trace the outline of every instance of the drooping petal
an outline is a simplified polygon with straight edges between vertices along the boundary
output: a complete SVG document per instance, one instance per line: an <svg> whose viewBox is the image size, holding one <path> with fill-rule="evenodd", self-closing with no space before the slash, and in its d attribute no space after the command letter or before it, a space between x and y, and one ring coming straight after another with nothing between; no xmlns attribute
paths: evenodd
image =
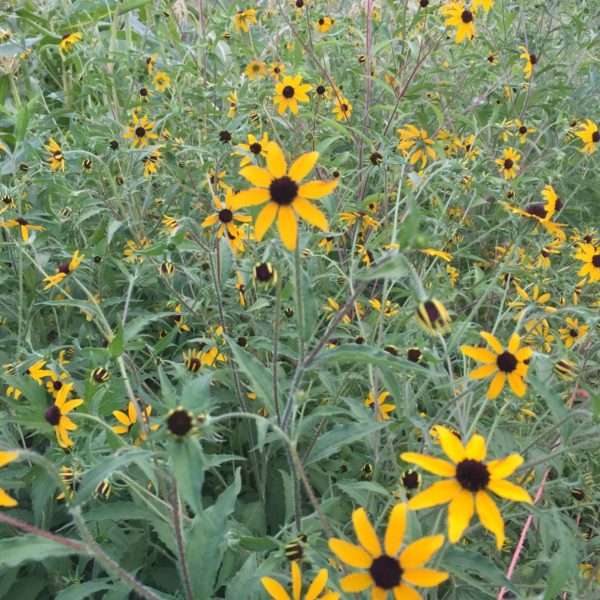
<svg viewBox="0 0 600 600"><path fill-rule="evenodd" d="M286 175L287 171L287 165L285 157L281 148L277 143L270 141L266 148L266 157L267 169L273 178L280 178Z"/></svg>
<svg viewBox="0 0 600 600"><path fill-rule="evenodd" d="M308 182L299 186L298 195L301 197L308 199L319 199L331 193L337 186L340 180L336 179L328 181L323 181L317 180Z"/></svg>
<svg viewBox="0 0 600 600"><path fill-rule="evenodd" d="M406 525L406 517L407 505L404 503L400 503L395 505L390 514L384 540L385 553L389 556L395 556L399 550L404 537Z"/></svg>
<svg viewBox="0 0 600 600"><path fill-rule="evenodd" d="M496 354L502 354L504 350L503 346L497 338L493 334L483 331L479 334L490 346Z"/></svg>
<svg viewBox="0 0 600 600"><path fill-rule="evenodd" d="M119 425L117 426L112 426L111 428L114 433L121 435L127 434L129 431L129 427L127 426Z"/></svg>
<svg viewBox="0 0 600 600"><path fill-rule="evenodd" d="M277 214L279 206L276 202L268 202L258 215L255 224L254 233L257 241L261 241L268 230L271 226Z"/></svg>
<svg viewBox="0 0 600 600"><path fill-rule="evenodd" d="M260 205L270 200L270 193L268 189L260 188L249 188L251 189L244 190L236 194L233 198L232 204L233 206L233 210L238 210L246 207Z"/></svg>
<svg viewBox="0 0 600 600"><path fill-rule="evenodd" d="M7 451L0 451L0 467L2 467L8 464L13 461L18 457L18 453L17 452Z"/></svg>
<svg viewBox="0 0 600 600"><path fill-rule="evenodd" d="M455 475L456 469L454 465L445 460L417 453L406 452L401 454L400 458L406 462L414 464L422 468L431 473L444 477L454 477Z"/></svg>
<svg viewBox="0 0 600 600"><path fill-rule="evenodd" d="M297 561L292 561L291 565L291 569L292 589L293 600L300 600L301 591L302 583L302 577L301 573L300 568Z"/></svg>
<svg viewBox="0 0 600 600"><path fill-rule="evenodd" d="M445 539L443 535L434 535L422 538L412 543L404 550L400 556L400 562L403 569L411 569L420 567L430 560L433 555L442 547Z"/></svg>
<svg viewBox="0 0 600 600"><path fill-rule="evenodd" d="M328 231L328 220L324 213L311 202L303 198L299 197L294 200L293 208L299 216L310 224L324 231Z"/></svg>
<svg viewBox="0 0 600 600"><path fill-rule="evenodd" d="M382 554L381 547L376 533L371 524L364 508L360 508L352 512L352 519L357 538L362 546L374 559Z"/></svg>
<svg viewBox="0 0 600 600"><path fill-rule="evenodd" d="M130 423L135 423L137 419L137 411L136 406L131 400L128 404L128 415Z"/></svg>
<svg viewBox="0 0 600 600"><path fill-rule="evenodd" d="M260 188L268 188L272 182L273 178L267 170L257 166L251 165L241 169L239 173L243 177L253 185Z"/></svg>
<svg viewBox="0 0 600 600"><path fill-rule="evenodd" d="M360 592L369 588L372 584L372 579L368 573L354 573L343 577L340 581L340 586L343 591L349 593Z"/></svg>
<svg viewBox="0 0 600 600"><path fill-rule="evenodd" d="M0 506L9 508L12 507L17 506L17 501L13 498L1 488L0 489Z"/></svg>
<svg viewBox="0 0 600 600"><path fill-rule="evenodd" d="M506 375L503 371L498 371L498 372L491 382L488 389L487 394L488 399L492 400L498 397L502 391L506 381Z"/></svg>
<svg viewBox="0 0 600 600"><path fill-rule="evenodd" d="M527 390L527 386L523 380L522 376L518 372L514 371L508 375L508 381L511 388L514 393L519 397L525 396Z"/></svg>
<svg viewBox="0 0 600 600"><path fill-rule="evenodd" d="M292 164L287 175L295 181L299 182L307 176L313 169L319 157L319 153L315 151L303 154Z"/></svg>
<svg viewBox="0 0 600 600"><path fill-rule="evenodd" d="M329 548L341 561L353 567L360 568L369 568L372 563L372 559L368 552L359 546L350 543L340 539L333 538L328 541Z"/></svg>
<svg viewBox="0 0 600 600"><path fill-rule="evenodd" d="M492 375L497 370L497 366L494 362L494 364L485 364L475 369L468 374L469 378L474 380L486 378Z"/></svg>
<svg viewBox="0 0 600 600"><path fill-rule="evenodd" d="M465 450L460 440L452 431L447 428L439 425L437 429L440 443L444 452L455 464L461 462L465 457Z"/></svg>
<svg viewBox="0 0 600 600"><path fill-rule="evenodd" d="M294 251L297 245L298 226L295 214L291 206L280 206L278 214L277 224L281 239L285 247L290 251Z"/></svg>
<svg viewBox="0 0 600 600"><path fill-rule="evenodd" d="M421 587L429 588L430 587L434 587L447 580L450 575L446 572L425 568L418 568L416 569L410 569L404 572L403 579L412 584Z"/></svg>
<svg viewBox="0 0 600 600"><path fill-rule="evenodd" d="M488 350L484 348L474 346L462 345L460 349L462 353L476 361L486 363L495 363L497 358L495 354Z"/></svg>
<svg viewBox="0 0 600 600"><path fill-rule="evenodd" d="M428 508L450 502L454 498L460 493L462 489L459 483L454 478L433 483L430 487L411 498L408 503L408 507L412 510L416 510Z"/></svg>
<svg viewBox="0 0 600 600"><path fill-rule="evenodd" d="M395 600L423 600L422 596L415 590L411 587L404 584L394 587L394 596Z"/></svg>
<svg viewBox="0 0 600 600"><path fill-rule="evenodd" d="M504 479L512 475L524 462L524 458L517 454L512 454L504 458L492 461L487 465L491 480L495 480Z"/></svg>
<svg viewBox="0 0 600 600"><path fill-rule="evenodd" d="M273 600L291 600L287 592L279 582L272 578L268 577L262 577L261 580L262 585Z"/></svg>
<svg viewBox="0 0 600 600"><path fill-rule="evenodd" d="M478 491L475 498L476 511L483 526L494 534L496 538L497 549L500 550L504 543L505 538L504 529L504 523L500 512L494 500L484 491Z"/></svg>
<svg viewBox="0 0 600 600"><path fill-rule="evenodd" d="M527 491L524 488L506 480L491 480L488 484L487 489L488 489L499 496L511 500L532 504L531 498Z"/></svg>
<svg viewBox="0 0 600 600"><path fill-rule="evenodd" d="M487 452L485 438L478 434L476 434L471 437L465 448L465 455L467 459L471 459L476 460L481 462L485 460Z"/></svg>
<svg viewBox="0 0 600 600"><path fill-rule="evenodd" d="M326 586L328 578L328 573L327 569L321 569L313 581L310 585L305 597L305 600L316 600Z"/></svg>
<svg viewBox="0 0 600 600"><path fill-rule="evenodd" d="M474 496L472 492L462 489L458 495L453 499L449 506L448 513L448 538L451 543L455 543L459 541L470 522L474 512Z"/></svg>

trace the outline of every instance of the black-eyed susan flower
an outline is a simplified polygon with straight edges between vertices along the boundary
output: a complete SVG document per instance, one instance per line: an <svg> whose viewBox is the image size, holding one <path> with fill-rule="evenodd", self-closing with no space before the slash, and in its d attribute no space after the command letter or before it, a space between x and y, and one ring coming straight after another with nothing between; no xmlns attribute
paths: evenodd
<svg viewBox="0 0 600 600"><path fill-rule="evenodd" d="M202 352L196 348L192 348L187 350L183 352L184 365L187 370L193 373L197 372L201 368L202 364Z"/></svg>
<svg viewBox="0 0 600 600"><path fill-rule="evenodd" d="M328 297L326 304L323 309L327 316L327 318L333 318L340 310L340 306L338 302L332 297ZM342 316L341 323L348 325L351 324L352 320L351 316L347 313Z"/></svg>
<svg viewBox="0 0 600 600"><path fill-rule="evenodd" d="M535 348L545 352L550 352L555 339L548 322L546 319L531 319L525 322L524 327L526 334L524 338L524 343Z"/></svg>
<svg viewBox="0 0 600 600"><path fill-rule="evenodd" d="M132 115L132 122L125 133L123 134L123 138L132 140L133 148L143 148L149 144L151 140L158 139L159 135L154 132L155 124L149 121L147 116L138 117L137 111L134 111Z"/></svg>
<svg viewBox="0 0 600 600"><path fill-rule="evenodd" d="M516 178L518 173L521 156L517 150L513 148L504 149L502 158L496 159L496 163L499 167L501 173L505 179L510 180Z"/></svg>
<svg viewBox="0 0 600 600"><path fill-rule="evenodd" d="M547 305L551 298L551 294L548 292L542 292L537 284L531 288L531 293L524 289L516 282L514 282L515 288L519 298L508 303L508 307L522 310L530 303L536 304L546 312L551 313L556 312L556 308Z"/></svg>
<svg viewBox="0 0 600 600"><path fill-rule="evenodd" d="M237 91L232 90L227 97L227 100L229 104L228 114L228 118L233 118L237 114L238 102L238 98Z"/></svg>
<svg viewBox="0 0 600 600"><path fill-rule="evenodd" d="M340 95L336 95L334 99L333 113L336 117L336 121L341 121L348 120L352 114L352 105L349 100L345 97Z"/></svg>
<svg viewBox="0 0 600 600"><path fill-rule="evenodd" d="M90 380L97 384L105 383L110 380L111 374L106 368L102 367L94 368L90 374Z"/></svg>
<svg viewBox="0 0 600 600"><path fill-rule="evenodd" d="M468 374L470 379L477 379L492 378L487 393L488 399L495 399L500 395L507 381L513 391L517 396L522 397L526 394L527 386L524 379L527 374L529 361L533 355L533 350L528 347L521 347L521 338L517 333L513 333L506 349L494 335L483 330L480 334L490 347L491 351L484 348L465 345L461 346L461 352L476 361L484 364Z"/></svg>
<svg viewBox="0 0 600 600"><path fill-rule="evenodd" d="M312 89L312 85L302 83L303 76L299 75L293 76L284 76L282 80L275 85L275 94L273 98L273 103L278 105L278 113L283 115L288 108L294 114L298 114L298 102L307 103L310 99L307 93Z"/></svg>
<svg viewBox="0 0 600 600"><path fill-rule="evenodd" d="M375 600L386 600L392 593L396 599L421 600L423 596L412 587L435 587L448 578L447 572L424 568L425 563L442 547L444 540L444 535L428 536L415 541L401 550L406 529L407 507L404 503L395 505L390 514L384 540L383 549L365 510L361 507L353 512L352 517L355 533L360 545L353 544L341 539L333 538L329 540L329 547L339 560L351 567L365 570L341 577L340 586L345 593L356 593L371 589L371 598Z"/></svg>
<svg viewBox="0 0 600 600"><path fill-rule="evenodd" d="M82 34L79 32L75 32L69 33L63 35L58 43L59 48L64 52L68 52L72 49L74 45L82 40Z"/></svg>
<svg viewBox="0 0 600 600"><path fill-rule="evenodd" d="M155 75L153 79L153 84L156 90L161 93L167 90L171 85L171 78L166 72L162 71L158 71Z"/></svg>
<svg viewBox="0 0 600 600"><path fill-rule="evenodd" d="M390 413L394 411L396 407L394 403L388 403L387 401L391 396L388 391L384 391L376 396L371 390L364 402L364 405L372 410L377 421L390 420Z"/></svg>
<svg viewBox="0 0 600 600"><path fill-rule="evenodd" d="M56 274L47 276L44 279L45 286L43 290L47 290L63 282L66 277L72 273L79 267L85 256L80 254L77 249L70 260L62 263L59 266Z"/></svg>
<svg viewBox="0 0 600 600"><path fill-rule="evenodd" d="M586 277L588 283L592 283L600 281L600 246L596 246L588 243L582 243L575 254L575 259L583 263L584 263L578 272L579 277Z"/></svg>
<svg viewBox="0 0 600 600"><path fill-rule="evenodd" d="M543 246L538 255L535 263L535 267L541 269L545 270L551 268L551 259L553 255L560 255L563 243L561 239L557 239Z"/></svg>
<svg viewBox="0 0 600 600"><path fill-rule="evenodd" d="M382 314L388 318L395 316L400 313L400 308L398 304L391 301L387 299L382 303L378 298L373 298L368 301L373 310Z"/></svg>
<svg viewBox="0 0 600 600"><path fill-rule="evenodd" d="M181 406L178 406L177 408L170 411L166 418L166 425L169 432L177 438L182 438L189 434L194 428L194 419L192 413Z"/></svg>
<svg viewBox="0 0 600 600"><path fill-rule="evenodd" d="M317 20L315 24L315 28L321 33L327 33L331 28L335 22L335 20L328 16L322 16Z"/></svg>
<svg viewBox="0 0 600 600"><path fill-rule="evenodd" d="M55 139L50 137L48 143L43 147L51 154L47 160L51 170L54 172L60 170L64 172L65 166L65 159L61 147Z"/></svg>
<svg viewBox="0 0 600 600"><path fill-rule="evenodd" d="M251 25L257 24L257 13L256 9L251 8L247 9L238 10L233 17L233 24L235 29L238 33L242 31L248 33Z"/></svg>
<svg viewBox="0 0 600 600"><path fill-rule="evenodd" d="M302 573L298 561L292 560L291 565L292 595L290 595L282 585L276 580L270 577L261 577L261 583L266 591L273 600L314 600L339 600L340 594L336 592L327 592L326 587L328 579L328 571L322 568L317 574L313 581L309 585L304 596L302 594Z"/></svg>
<svg viewBox="0 0 600 600"><path fill-rule="evenodd" d="M598 124L589 119L588 119L579 126L579 130L574 133L579 138L580 138L584 145L581 151L590 155L596 152L600 143L600 132Z"/></svg>
<svg viewBox="0 0 600 600"><path fill-rule="evenodd" d="M446 262L451 262L453 259L453 255L445 251L439 250L432 248L424 248L419 251L431 257L436 257Z"/></svg>
<svg viewBox="0 0 600 600"><path fill-rule="evenodd" d="M524 60L523 72L526 79L531 79L535 66L538 62L538 58L536 54L530 53L528 49L524 46L520 46L519 49L522 53L518 56Z"/></svg>
<svg viewBox="0 0 600 600"><path fill-rule="evenodd" d="M416 317L417 321L424 330L431 335L434 335L446 333L450 328L451 320L445 306L437 300L432 298L421 303L417 306Z"/></svg>
<svg viewBox="0 0 600 600"><path fill-rule="evenodd" d="M409 469L404 471L401 475L400 480L401 484L405 491L408 497L410 497L421 487L422 483L422 478L421 474L417 471L413 469Z"/></svg>
<svg viewBox="0 0 600 600"><path fill-rule="evenodd" d="M507 480L523 462L523 458L518 454L512 454L504 458L486 462L487 453L486 440L482 435L474 434L465 445L446 427L438 426L439 441L442 449L451 462L431 456L417 453L407 452L401 454L402 460L414 464L431 473L445 478L416 495L408 503L408 507L414 511L449 503L448 514L448 538L451 543L459 542L476 511L482 525L495 535L497 548L501 549L505 539L503 518L495 502L489 494L491 492L503 498L519 502L532 503L530 496L525 489Z"/></svg>
<svg viewBox="0 0 600 600"><path fill-rule="evenodd" d="M245 207L267 204L256 217L254 233L256 241L260 241L276 219L281 240L287 249L296 250L298 234L298 216L323 231L328 231L328 222L324 213L310 201L329 195L337 186L340 180L300 182L312 171L319 157L319 152L311 152L301 155L289 168L280 146L274 142L270 142L267 148L266 169L255 166L248 166L241 169L240 174L256 187L242 191L235 195L233 201L233 209L238 210Z"/></svg>
<svg viewBox="0 0 600 600"><path fill-rule="evenodd" d="M255 80L264 78L266 76L267 72L266 64L262 61L256 60L251 60L247 65L245 69L245 73L247 77L251 80Z"/></svg>
<svg viewBox="0 0 600 600"><path fill-rule="evenodd" d="M571 348L588 334L589 326L585 324L580 324L578 319L570 317L565 318L565 326L559 329L559 333L562 341L566 348Z"/></svg>
<svg viewBox="0 0 600 600"><path fill-rule="evenodd" d="M168 261L165 261L160 264L159 269L160 274L165 277L171 277L174 275L175 271L175 266L172 262Z"/></svg>
<svg viewBox="0 0 600 600"><path fill-rule="evenodd" d="M153 174L157 172L160 165L161 159L161 152L159 147L153 151L147 156L142 159L144 166L144 172L143 170L144 177L149 177Z"/></svg>
<svg viewBox="0 0 600 600"><path fill-rule="evenodd" d="M54 378L55 374L53 370L46 368L46 363L47 361L43 359L40 359L31 365L26 369L26 374L30 377L39 385L44 385L44 378Z"/></svg>
<svg viewBox="0 0 600 600"><path fill-rule="evenodd" d="M62 386L55 399L54 404L49 407L44 416L46 421L54 427L58 443L61 448L70 448L75 444L69 436L69 432L77 430L77 425L66 415L83 403L82 399L73 399L69 400L68 398L73 388L73 384L69 383Z"/></svg>
<svg viewBox="0 0 600 600"><path fill-rule="evenodd" d="M154 70L154 66L156 65L158 58L158 54L152 54L145 59L146 69L148 74L152 74Z"/></svg>
<svg viewBox="0 0 600 600"><path fill-rule="evenodd" d="M561 379L565 381L572 381L576 379L578 375L578 369L576 364L572 362L565 359L560 359L554 364L553 369L557 376Z"/></svg>
<svg viewBox="0 0 600 600"><path fill-rule="evenodd" d="M475 18L474 11L468 9L462 1L453 1L440 6L440 13L446 18L445 26L455 28L455 43L461 43L465 40L472 40L475 36Z"/></svg>
<svg viewBox="0 0 600 600"><path fill-rule="evenodd" d="M420 160L422 169L427 165L428 160L437 160L437 153L433 147L433 141L426 130L419 128L412 124L409 124L397 130L400 140L398 148L411 164L415 164Z"/></svg>
<svg viewBox="0 0 600 600"><path fill-rule="evenodd" d="M127 241L123 250L123 254L125 257L125 261L131 263L140 263L144 261L144 255L139 253L150 247L151 243L148 238L142 238L138 241L130 240Z"/></svg>
<svg viewBox="0 0 600 600"><path fill-rule="evenodd" d="M525 123L519 119L515 119L513 122L515 129L519 136L519 140L520 144L525 144L527 140L527 136L537 131L537 129L530 126L525 125Z"/></svg>
<svg viewBox="0 0 600 600"><path fill-rule="evenodd" d="M280 62L275 62L270 65L269 71L271 76L274 80L279 81L281 77L285 71L285 65Z"/></svg>
<svg viewBox="0 0 600 600"><path fill-rule="evenodd" d="M112 414L119 424L111 427L112 430L118 435L123 435L128 434L138 421L138 415L136 406L134 402L130 401L127 408L127 412L115 410ZM143 421L147 424L152 413L152 407L148 405L143 408ZM150 426L151 431L156 431L159 427L159 425L155 423Z"/></svg>
<svg viewBox="0 0 600 600"><path fill-rule="evenodd" d="M17 501L8 494L4 489L0 488L0 507L11 508L17 506ZM14 461L18 458L18 452L10 451L0 451L0 468L1 468Z"/></svg>
<svg viewBox="0 0 600 600"><path fill-rule="evenodd" d="M233 154L242 157L240 161L240 168L254 163L259 156L266 157L266 149L269 143L269 135L265 131L260 139L252 134L248 134L247 139L247 143L240 143L235 147L240 149Z"/></svg>
<svg viewBox="0 0 600 600"><path fill-rule="evenodd" d="M177 328L182 332L189 332L190 328L185 321L184 317L182 313L182 305L177 303L174 309L175 314L174 319Z"/></svg>
<svg viewBox="0 0 600 600"><path fill-rule="evenodd" d="M483 7L483 9L487 12L491 10L494 4L494 0L472 0L472 8L475 12L479 7Z"/></svg>

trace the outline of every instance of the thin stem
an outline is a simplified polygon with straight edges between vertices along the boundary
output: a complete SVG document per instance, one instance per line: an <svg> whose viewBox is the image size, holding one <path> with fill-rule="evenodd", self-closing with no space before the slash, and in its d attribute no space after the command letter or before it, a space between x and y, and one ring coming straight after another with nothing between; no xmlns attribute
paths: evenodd
<svg viewBox="0 0 600 600"><path fill-rule="evenodd" d="M194 600L191 582L183 538L181 511L181 504L176 482L173 480L170 497L175 538L177 548L178 560L178 566L186 600Z"/></svg>

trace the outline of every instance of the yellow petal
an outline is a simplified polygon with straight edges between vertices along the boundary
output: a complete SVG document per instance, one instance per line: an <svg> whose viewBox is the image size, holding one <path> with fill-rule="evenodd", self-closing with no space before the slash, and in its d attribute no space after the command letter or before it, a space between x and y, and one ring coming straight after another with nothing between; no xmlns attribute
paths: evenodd
<svg viewBox="0 0 600 600"><path fill-rule="evenodd" d="M4 507L8 507L8 508L17 506L17 504L16 500L9 495L1 488L0 489L0 506Z"/></svg>
<svg viewBox="0 0 600 600"><path fill-rule="evenodd" d="M493 353L487 349L473 346L464 345L460 347L461 352L467 356L479 362L488 363L496 363L497 356Z"/></svg>
<svg viewBox="0 0 600 600"><path fill-rule="evenodd" d="M366 512L362 507L352 512L352 518L355 531L359 542L370 554L374 559L382 554L381 547L375 531L372 526L369 520Z"/></svg>
<svg viewBox="0 0 600 600"><path fill-rule="evenodd" d="M434 587L447 580L450 575L446 572L423 568L418 568L416 569L410 569L404 572L403 579L412 584L421 587Z"/></svg>
<svg viewBox="0 0 600 600"><path fill-rule="evenodd" d="M273 600L291 600L288 594L281 584L274 579L267 577L262 577L261 580L262 585Z"/></svg>
<svg viewBox="0 0 600 600"><path fill-rule="evenodd" d="M456 464L463 460L465 457L465 451L461 442L455 434L445 427L441 426L438 426L439 441L445 454Z"/></svg>
<svg viewBox="0 0 600 600"><path fill-rule="evenodd" d="M113 416L123 425L127 427L131 424L131 422L128 417L124 412L120 411L113 411Z"/></svg>
<svg viewBox="0 0 600 600"><path fill-rule="evenodd" d="M412 588L404 584L394 587L394 596L395 600L423 600L422 596L418 592Z"/></svg>
<svg viewBox="0 0 600 600"><path fill-rule="evenodd" d="M468 375L469 378L474 380L486 378L492 375L497 369L497 364L485 364L470 372Z"/></svg>
<svg viewBox="0 0 600 600"><path fill-rule="evenodd" d="M123 435L128 433L129 431L129 427L127 426L120 425L116 426L112 426L111 428L113 432L119 435Z"/></svg>
<svg viewBox="0 0 600 600"><path fill-rule="evenodd" d="M0 467L2 467L6 465L15 460L18 456L18 452L8 451L0 451Z"/></svg>
<svg viewBox="0 0 600 600"><path fill-rule="evenodd" d="M291 569L292 587L293 600L300 600L302 581L302 577L299 565L298 565L297 561L292 561L291 565Z"/></svg>
<svg viewBox="0 0 600 600"><path fill-rule="evenodd" d="M443 535L430 536L424 537L412 543L404 550L400 556L400 562L403 569L411 569L420 567L430 560L433 555L442 547L445 539Z"/></svg>
<svg viewBox="0 0 600 600"><path fill-rule="evenodd" d="M274 202L268 202L258 215L255 224L254 233L257 241L261 241L267 231L271 226L277 214L279 205Z"/></svg>
<svg viewBox="0 0 600 600"><path fill-rule="evenodd" d="M301 197L297 197L293 203L293 208L299 216L310 224L324 231L328 231L328 220L324 213L311 202Z"/></svg>
<svg viewBox="0 0 600 600"><path fill-rule="evenodd" d="M328 578L328 573L326 569L321 569L311 584L305 596L305 600L316 600L326 586Z"/></svg>
<svg viewBox="0 0 600 600"><path fill-rule="evenodd" d="M250 189L241 191L234 196L232 202L233 210L238 210L246 207L260 205L270 200L270 193L268 189L260 188L250 188Z"/></svg>
<svg viewBox="0 0 600 600"><path fill-rule="evenodd" d="M286 175L287 169L287 164L283 153L279 145L275 142L269 142L266 148L266 157L267 169L273 178L280 178Z"/></svg>
<svg viewBox="0 0 600 600"><path fill-rule="evenodd" d="M308 199L318 199L330 194L337 186L340 180L336 179L325 181L316 180L300 185L298 193L299 196Z"/></svg>
<svg viewBox="0 0 600 600"><path fill-rule="evenodd" d="M492 400L498 397L502 391L506 381L506 373L499 371L491 382L487 392L487 398Z"/></svg>
<svg viewBox="0 0 600 600"><path fill-rule="evenodd" d="M475 501L477 513L483 526L494 534L496 538L497 549L500 550L504 543L505 538L504 529L504 523L500 512L494 500L484 491L480 491L476 493Z"/></svg>
<svg viewBox="0 0 600 600"><path fill-rule="evenodd" d="M448 513L448 538L451 543L455 543L459 541L469 524L474 512L474 500L472 492L463 489L459 493L452 501L449 506Z"/></svg>
<svg viewBox="0 0 600 600"><path fill-rule="evenodd" d="M532 504L531 498L525 489L517 485L505 480L491 480L488 484L487 489L488 489L499 496L510 500Z"/></svg>
<svg viewBox="0 0 600 600"><path fill-rule="evenodd" d="M504 479L512 475L524 462L524 458L517 454L512 454L504 458L492 461L486 465L490 474L490 479L493 480Z"/></svg>
<svg viewBox="0 0 600 600"><path fill-rule="evenodd" d="M480 335L490 346L496 354L501 354L504 350L503 346L500 342L495 336L488 332L482 331Z"/></svg>
<svg viewBox="0 0 600 600"><path fill-rule="evenodd" d="M333 538L328 541L329 549L343 562L353 567L360 568L369 568L372 563L372 558L364 549L360 547L337 538Z"/></svg>
<svg viewBox="0 0 600 600"><path fill-rule="evenodd" d="M471 437L465 448L465 456L467 459L471 459L479 461L484 461L486 457L486 442L484 437L480 435L476 434Z"/></svg>
<svg viewBox="0 0 600 600"><path fill-rule="evenodd" d="M252 165L241 169L239 174L253 185L260 188L268 188L272 182L273 178L267 170L257 166Z"/></svg>
<svg viewBox="0 0 600 600"><path fill-rule="evenodd" d="M128 404L128 414L129 422L133 424L134 423L136 422L137 418L137 412L135 404L131 401Z"/></svg>
<svg viewBox="0 0 600 600"><path fill-rule="evenodd" d="M297 245L297 240L298 228L295 214L291 206L280 206L278 216L277 223L281 239L285 247L290 251L294 251Z"/></svg>
<svg viewBox="0 0 600 600"><path fill-rule="evenodd" d="M390 515L384 541L385 553L390 556L395 556L400 548L404 537L406 522L406 517L407 505L404 503L400 503L395 505L390 514Z"/></svg>
<svg viewBox="0 0 600 600"><path fill-rule="evenodd" d="M307 176L313 169L319 157L319 153L315 151L302 154L291 166L288 173L288 176L295 181L299 182Z"/></svg>
<svg viewBox="0 0 600 600"><path fill-rule="evenodd" d="M525 396L527 390L527 386L523 380L522 376L516 371L512 372L508 375L508 381L511 388L515 394L519 397Z"/></svg>
<svg viewBox="0 0 600 600"><path fill-rule="evenodd" d="M79 399L73 399L75 400L68 401L64 403L61 409L62 414L64 415L70 412L74 409L83 404L83 400Z"/></svg>
<svg viewBox="0 0 600 600"><path fill-rule="evenodd" d="M363 591L372 585L372 579L368 573L355 573L343 577L340 581L340 586L343 591L348 593L359 592Z"/></svg>
<svg viewBox="0 0 600 600"><path fill-rule="evenodd" d="M513 354L515 354L519 348L520 344L520 337L517 333L513 333L509 341L508 347L508 351Z"/></svg>
<svg viewBox="0 0 600 600"><path fill-rule="evenodd" d="M62 416L60 420L59 429L63 429L67 431L74 431L77 429L77 425L68 417L64 416Z"/></svg>
<svg viewBox="0 0 600 600"><path fill-rule="evenodd" d="M408 452L401 454L400 458L406 462L414 464L433 474L445 477L454 477L455 475L456 469L454 465L442 459L416 453Z"/></svg>
<svg viewBox="0 0 600 600"><path fill-rule="evenodd" d="M517 351L515 355L518 361L524 361L530 359L533 355L534 353L532 349L528 347L523 347Z"/></svg>
<svg viewBox="0 0 600 600"><path fill-rule="evenodd" d="M448 479L434 483L430 487L411 498L407 506L412 510L416 510L428 508L450 502L455 497L463 490L456 480L452 479Z"/></svg>
<svg viewBox="0 0 600 600"><path fill-rule="evenodd" d="M373 587L371 593L371 600L387 600L387 592L385 589L377 587Z"/></svg>

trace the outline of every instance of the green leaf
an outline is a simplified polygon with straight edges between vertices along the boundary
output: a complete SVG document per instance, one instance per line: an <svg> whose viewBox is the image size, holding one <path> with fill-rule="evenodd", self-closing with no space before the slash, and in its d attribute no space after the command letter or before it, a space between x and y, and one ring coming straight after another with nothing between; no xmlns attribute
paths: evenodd
<svg viewBox="0 0 600 600"><path fill-rule="evenodd" d="M369 280L382 279L399 279L408 275L409 271L407 266L405 257L401 254L396 253L389 258L385 259L378 264L366 270L359 272L356 277L357 279L369 281Z"/></svg>
<svg viewBox="0 0 600 600"><path fill-rule="evenodd" d="M272 539L264 537L260 537L244 536L239 539L240 546L244 548L253 552L264 552L276 550L278 546Z"/></svg>
<svg viewBox="0 0 600 600"><path fill-rule="evenodd" d="M25 562L36 561L42 561L48 558L67 556L80 553L77 550L49 539L44 538L27 534L16 537L0 539L0 568L15 567Z"/></svg>
<svg viewBox="0 0 600 600"><path fill-rule="evenodd" d="M108 347L108 351L113 358L117 358L123 354L125 341L124 330L120 322L119 322L117 326L117 331L110 343Z"/></svg>
<svg viewBox="0 0 600 600"><path fill-rule="evenodd" d="M87 582L74 584L62 590L55 596L55 600L84 600L92 597L97 592L113 589L113 584L110 579L103 578Z"/></svg>
<svg viewBox="0 0 600 600"><path fill-rule="evenodd" d="M195 513L201 512L202 508L202 488L204 481L205 460L203 456L202 449L199 443L196 439L187 438L182 440L171 440L169 447L169 452L172 462L174 475L180 490L182 496L188 505L192 508Z"/></svg>

